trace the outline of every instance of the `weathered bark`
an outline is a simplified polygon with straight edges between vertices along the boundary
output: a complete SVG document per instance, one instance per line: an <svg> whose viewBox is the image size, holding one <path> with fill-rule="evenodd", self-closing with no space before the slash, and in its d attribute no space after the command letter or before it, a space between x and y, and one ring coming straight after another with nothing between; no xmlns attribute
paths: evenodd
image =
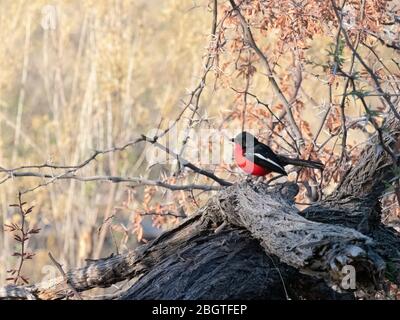
<svg viewBox="0 0 400 320"><path fill-rule="evenodd" d="M297 186L292 184L281 185L270 189L264 185L251 185L244 183L226 188L211 199L205 207L178 227L165 233L152 242L130 253L92 262L85 267L68 273L71 285L79 292L95 287L105 287L125 279L138 279L129 290L115 298L126 299L252 299L304 299L328 299L349 298L349 295L340 295L331 290L322 279L332 282L340 282L341 278L340 268L344 264L353 264L360 273L366 274L365 282L359 285L370 284L380 277L384 264L371 246L372 240L353 229L313 222L300 216L294 206L290 202L297 191ZM45 283L24 288L16 287L9 287L0 292L0 296L20 297L29 292L30 298L47 299L63 298L72 295L62 276L51 283ZM225 221L230 224L220 232L215 233L216 228Z"/></svg>
<svg viewBox="0 0 400 320"><path fill-rule="evenodd" d="M302 212L304 217L311 220L330 224L341 225L356 229L375 240L375 251L385 260L387 265L386 276L395 283L400 284L400 238L398 232L392 228L385 225L381 222L381 207L380 198L386 188L385 183L391 181L395 174L392 158L378 145L382 144L377 134L363 151L357 163L348 171L335 191L323 200L310 206ZM383 140L386 145L397 153L399 148L395 146L400 140L400 121L392 115L388 120L386 126L387 130ZM397 166L400 165L398 154L397 156Z"/></svg>
<svg viewBox="0 0 400 320"><path fill-rule="evenodd" d="M264 299L352 299L352 294L340 294L329 288L324 281L302 274L296 269L282 263L275 257L271 255L266 255L257 241L251 238L250 234L245 230L232 227L228 227L219 233L215 233L211 230L207 232L199 233L195 239L192 238L193 244L179 249L170 247L170 256L150 271L119 298L122 299Z"/></svg>
<svg viewBox="0 0 400 320"><path fill-rule="evenodd" d="M372 243L371 239L353 229L310 221L300 216L296 207L288 202L288 193L296 194L293 189L297 190L297 185L283 185L268 192L265 186L260 185L257 189L246 184L230 187L216 197L217 206L221 211L215 215L221 216L231 224L242 226L249 230L254 238L258 239L267 252L278 256L281 261L295 267L304 273L311 274L322 277L330 281L341 281L343 276L341 270L344 265L357 264L360 269L368 270L372 279L379 277L384 268L384 262L373 251L371 247Z"/></svg>

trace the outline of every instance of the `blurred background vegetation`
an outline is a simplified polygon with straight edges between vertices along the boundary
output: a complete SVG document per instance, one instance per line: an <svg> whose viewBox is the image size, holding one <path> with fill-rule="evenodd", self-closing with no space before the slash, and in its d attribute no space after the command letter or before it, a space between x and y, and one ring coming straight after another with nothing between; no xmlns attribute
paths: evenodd
<svg viewBox="0 0 400 320"><path fill-rule="evenodd" d="M55 29L43 27L43 15L50 4L46 1L21 1L0 1L0 166L6 168L42 163L77 164L90 156L94 149L104 149L123 144L157 126L161 119L174 120L181 110L182 100L198 84L209 42L212 14L207 1L164 0L52 1L57 13ZM94 182L83 183L71 179L50 184L24 196L24 200L36 206L29 220L29 225L43 229L27 244L36 254L34 260L26 263L24 271L33 283L41 280L46 272L45 266L52 265L46 253L52 252L66 269L83 265L84 259L104 257L115 251L115 241L124 238L125 249L134 247L138 242L132 226L132 214L146 193L128 194L125 185ZM101 157L80 172L86 175L109 175L158 177L160 170L156 167L149 169L141 147L117 153L111 153ZM210 118L225 119L226 115L242 103L228 86L214 87L215 74L211 74L202 97L200 112ZM326 75L323 69L310 64L307 71L315 75L304 80L302 88L308 98L307 105L302 112L305 119L315 117L327 104L328 88L315 74ZM0 185L0 224L18 222L19 217L9 205L16 202L18 190L34 187L39 183L37 178L25 178L8 181ZM0 228L0 285L5 284L6 270L14 267L17 260L10 256L17 245L10 234ZM321 65L330 59L328 50L333 38L326 36L316 36L309 44L307 59ZM273 106L277 104L277 99L272 93L263 73L259 72L252 78L251 91ZM283 53L275 61L278 73L290 67L292 60L290 53ZM367 138L364 132L349 130L349 146L354 146ZM348 108L348 115L358 117L364 115L361 106L355 102ZM276 34L272 33L260 40L261 46L268 48L275 45ZM394 54L390 49L378 48L381 57L390 62ZM232 76L231 86L243 87L243 80ZM114 233L102 223L113 216ZM235 131L240 131L240 122L232 122L226 126ZM290 75L281 73L282 85L289 85ZM318 121L310 121L310 131L315 132L319 126ZM194 208L186 202L187 212ZM326 138L328 133L322 132L320 139Z"/></svg>
<svg viewBox="0 0 400 320"><path fill-rule="evenodd" d="M7 168L40 163L75 164L85 159L96 149L103 149L126 142L152 127L164 116L173 118L179 111L179 101L196 78L201 66L201 57L204 53L211 18L206 6L194 7L192 2L175 0L95 1L53 1L57 11L56 29L45 30L41 24L48 1L0 1L0 165ZM101 223L125 197L125 186L96 183L78 183L74 181L60 181L26 196L24 200L35 205L29 224L40 226L43 230L29 245L36 253L34 263L27 263L25 273L33 276L32 281L42 279L41 267L50 263L47 251L55 252L66 268L82 265L84 258L103 256L110 253L111 238L104 244L97 231ZM84 170L85 174L135 175L147 168L140 150L106 155ZM14 203L19 189L35 186L39 181L30 178L0 185L0 225L19 218L9 204ZM4 283L5 273L16 261L10 257L16 245L11 236L0 229L0 284Z"/></svg>

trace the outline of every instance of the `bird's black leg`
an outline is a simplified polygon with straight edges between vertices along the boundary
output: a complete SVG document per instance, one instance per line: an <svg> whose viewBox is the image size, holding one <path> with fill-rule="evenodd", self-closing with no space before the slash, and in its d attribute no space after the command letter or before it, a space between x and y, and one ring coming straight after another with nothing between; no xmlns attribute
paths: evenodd
<svg viewBox="0 0 400 320"><path fill-rule="evenodd" d="M252 181L252 177L249 173L247 176L246 174L246 181L247 183L251 183Z"/></svg>
<svg viewBox="0 0 400 320"><path fill-rule="evenodd" d="M280 174L276 175L278 176L273 177L270 179L266 181L267 186L268 185L273 181L278 179L282 177L284 177L284 175Z"/></svg>

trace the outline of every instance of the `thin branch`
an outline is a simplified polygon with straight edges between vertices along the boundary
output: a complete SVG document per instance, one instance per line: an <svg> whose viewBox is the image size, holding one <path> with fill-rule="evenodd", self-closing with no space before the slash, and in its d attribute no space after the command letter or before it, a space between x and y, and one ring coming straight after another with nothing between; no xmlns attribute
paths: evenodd
<svg viewBox="0 0 400 320"><path fill-rule="evenodd" d="M212 68L214 64L215 58L215 53L212 51L217 51L219 44L220 39L216 37L216 33L218 21L217 22L218 14L218 5L217 0L213 0L213 17L211 31L211 44L216 43L210 47L207 55L203 74L198 85L192 92L189 100L186 104L185 109L189 106L194 106L187 125L184 139L183 139L181 148L179 152L179 156L183 156L185 149L190 137L190 131L193 126L194 122L194 118L197 113L200 106L200 99L203 91L205 87L208 74ZM182 169L179 167L180 163L178 163L178 170Z"/></svg>
<svg viewBox="0 0 400 320"><path fill-rule="evenodd" d="M121 146L117 147L113 147L108 149L102 150L95 150L92 155L85 160L80 163L76 165L55 165L47 163L48 162L38 165L26 165L9 169L4 168L0 166L0 172L14 173L16 171L30 169L41 169L45 168L56 169L71 169L72 171L68 173L70 173L84 167L96 159L98 155L103 155L114 152L119 151L123 151L129 147L134 145L139 142L144 141L140 138L129 141Z"/></svg>
<svg viewBox="0 0 400 320"><path fill-rule="evenodd" d="M396 92L400 92L400 87L397 80L396 76L393 73L378 55L377 53L372 46L369 45L364 42L360 43L365 47L373 54L376 59L383 67L387 72L389 76L394 80L386 82L391 85L393 91ZM388 93L387 95L391 97L396 97L397 99L400 95L400 94L394 93ZM371 94L368 96L382 96L382 95L378 93L379 94Z"/></svg>
<svg viewBox="0 0 400 320"><path fill-rule="evenodd" d="M246 78L245 89L243 95L243 102L242 121L242 132L245 131L246 115L247 108L248 102L248 98L247 100L248 95L248 91L250 86L250 76L247 72L246 74ZM251 53L249 51L248 66L249 67L250 65Z"/></svg>
<svg viewBox="0 0 400 320"><path fill-rule="evenodd" d="M255 41L252 33L250 27L246 21L239 8L236 4L234 0L229 0L234 12L236 12L238 18L243 30L245 40L248 44L256 53L261 60L265 67L267 71L267 76L275 92L283 104L287 113L288 119L297 141L301 149L304 145L304 141L300 130L294 118L291 107L292 107L290 103L285 96L279 86L273 74L273 71L270 65L267 57L261 50L258 46Z"/></svg>
<svg viewBox="0 0 400 320"><path fill-rule="evenodd" d="M127 182L136 182L145 184L156 185L168 188L173 186L160 181L153 181L135 177L103 176L83 177L75 174L78 170L84 167L94 160L95 160L98 155L103 155L112 152L121 151L140 142L149 142L174 157L182 165L199 174L206 176L224 186L228 186L232 184L218 177L211 172L200 168L177 154L168 148L157 142L160 136L159 135L152 138L149 138L143 135L139 138L131 141L120 147L115 147L104 150L96 150L89 158L77 165L73 166L64 166L47 164L24 166L11 169L0 168L0 172L7 173L7 176L0 180L0 184L5 182L10 179L16 177L35 177L51 179L41 184L40 184L35 187L24 191L23 194L34 191L39 188L46 186L60 179L73 179L81 181L108 181L116 183ZM55 175L37 172L21 172L19 171L26 168L39 169L43 168L62 169L69 169L64 172ZM217 187L192 185L196 189L208 191L213 190L218 190ZM185 185L183 190L188 189ZM175 189L179 191L183 189Z"/></svg>
<svg viewBox="0 0 400 320"><path fill-rule="evenodd" d="M81 296L74 287L69 280L60 263L57 262L50 252L48 254L49 257L52 261L61 274L69 288L71 289L74 294L79 300L83 300Z"/></svg>
<svg viewBox="0 0 400 320"><path fill-rule="evenodd" d="M205 176L217 182L221 185L224 186L229 186L233 184L231 183L218 177L211 172L208 171L200 168L195 165L182 157L167 147L157 142L157 138L150 138L144 135L142 135L142 140L150 143L169 154L173 157L183 166L188 168L197 173Z"/></svg>
<svg viewBox="0 0 400 320"><path fill-rule="evenodd" d="M185 218L188 216L184 215L176 214L176 213L168 211L168 212L159 213L157 212L150 212L140 213L140 216L170 216L178 218Z"/></svg>
<svg viewBox="0 0 400 320"><path fill-rule="evenodd" d="M392 42L388 42L384 40L381 36L369 30L362 30L369 35L370 35L376 39L383 45L389 48L396 50L400 50L400 42L397 42L393 40Z"/></svg>
<svg viewBox="0 0 400 320"><path fill-rule="evenodd" d="M313 145L316 145L317 140L319 137L320 133L321 133L330 112L332 107L332 105L330 102L329 105L325 112L320 125L315 136L313 140Z"/></svg>
<svg viewBox="0 0 400 320"><path fill-rule="evenodd" d="M354 93L360 100L368 117L369 122L371 123L378 134L378 136L380 143L382 147L388 154L392 159L394 165L396 165L397 161L397 157L394 153L385 143L383 137L383 132L382 128L378 125L371 115L373 113L372 112L368 106L364 98L361 94L357 94L355 82L352 80L353 91Z"/></svg>
<svg viewBox="0 0 400 320"><path fill-rule="evenodd" d="M283 127L288 135L294 143L294 146L290 143L284 138L280 136L295 152L299 153L299 151L296 143L296 139L291 134L287 128L287 125L282 121L280 117L275 114L269 106L268 104L262 101L254 94L250 92L246 91L240 91L232 87L231 88L234 92L241 93L241 94L245 93L249 96L253 97L256 100L257 104L264 106L269 112L272 116L272 117L276 119L278 123L280 123ZM273 129L275 128L271 128L271 132L276 134Z"/></svg>
<svg viewBox="0 0 400 320"><path fill-rule="evenodd" d="M35 177L45 179L51 179L50 181L61 180L75 180L83 182L100 181L110 182L115 183L135 183L135 186L129 186L131 187L135 187L143 185L147 185L158 186L172 190L188 190L192 189L195 190L214 191L222 189L218 186L204 185L193 184L183 185L175 185L164 182L160 180L151 180L138 177L107 176L80 176L72 174L63 174L58 176L54 176L54 175L36 172L15 172L12 177ZM38 188L49 184L49 181L48 181L31 189L26 190L20 194L22 194L33 191Z"/></svg>
<svg viewBox="0 0 400 320"><path fill-rule="evenodd" d="M347 159L347 134L346 123L345 106L347 98L347 92L353 72L355 63L355 54L357 51L360 42L360 38L361 32L358 32L354 46L354 50L352 53L350 65L347 78L344 87L342 99L340 105L341 114L342 130L342 150L340 159L339 163ZM339 46L339 42L341 33L346 33L343 27L343 18L341 15L340 19L339 28L337 37L335 58L338 55L337 51ZM363 0L361 7L361 20L363 20L364 16L365 0ZM340 64L336 61L336 67L338 71L342 71ZM342 7L343 8L346 2L344 0Z"/></svg>
<svg viewBox="0 0 400 320"><path fill-rule="evenodd" d="M383 99L385 100L396 117L396 118L400 120L400 115L393 103L392 104L391 98L383 89L377 76L371 68L369 67L356 50L352 44L348 35L346 32L343 32L344 37L347 45L364 68L370 76L374 83L377 91L381 94L382 94ZM334 12L338 20L340 21L342 13L340 12L338 7L336 5L335 0L331 0L332 5L334 10Z"/></svg>

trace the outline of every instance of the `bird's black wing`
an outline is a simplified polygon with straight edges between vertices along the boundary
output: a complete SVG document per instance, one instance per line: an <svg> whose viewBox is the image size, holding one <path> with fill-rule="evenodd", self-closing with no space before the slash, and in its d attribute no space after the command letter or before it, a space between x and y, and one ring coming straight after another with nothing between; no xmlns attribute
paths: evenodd
<svg viewBox="0 0 400 320"><path fill-rule="evenodd" d="M284 168L284 164L282 162L268 146L261 143L259 143L254 146L255 147L250 149L246 149L245 156L247 159L253 162L258 165L263 167L271 171L279 173L284 175L288 175L287 174Z"/></svg>

